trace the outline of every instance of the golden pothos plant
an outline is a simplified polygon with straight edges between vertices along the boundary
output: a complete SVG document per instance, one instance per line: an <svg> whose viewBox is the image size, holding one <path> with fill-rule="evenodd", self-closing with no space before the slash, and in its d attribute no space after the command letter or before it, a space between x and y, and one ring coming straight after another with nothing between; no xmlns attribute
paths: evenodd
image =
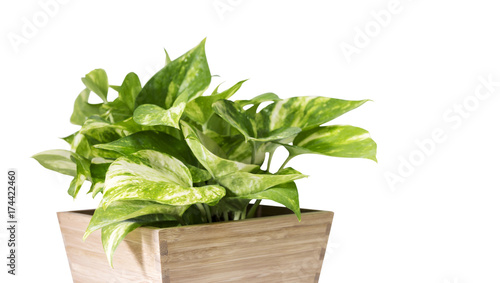
<svg viewBox="0 0 500 283"><path fill-rule="evenodd" d="M212 78L205 54L205 41L172 62L167 55L166 65L143 86L135 73L129 73L120 85L110 85L105 71L101 69L92 70L82 80L85 87L75 100L71 123L81 126L80 130L64 138L70 145L70 150L49 150L32 156L44 167L74 177L67 192L75 198L85 180L91 183L90 192L94 197L102 193L102 200L93 215L84 237L101 228L103 246L110 262L117 246L129 232L141 226L169 227L173 226L237 220L254 217L257 208L262 199L275 201L292 210L300 220L300 208L297 188L294 181L306 176L285 164L293 158L303 154L318 154L337 157L367 158L376 161L376 144L365 129L347 125L322 125L363 104L368 100L351 101L326 97L301 96L282 99L273 93L266 93L247 100L234 100L230 99L246 81L241 81L221 92L218 86L211 94L205 94ZM269 172L274 151L279 147L285 147L290 155L276 173ZM87 101L92 92L102 99L102 103L92 104ZM119 93L116 99L108 101L109 90ZM258 112L260 103L268 103ZM269 161L263 165L267 152Z"/></svg>

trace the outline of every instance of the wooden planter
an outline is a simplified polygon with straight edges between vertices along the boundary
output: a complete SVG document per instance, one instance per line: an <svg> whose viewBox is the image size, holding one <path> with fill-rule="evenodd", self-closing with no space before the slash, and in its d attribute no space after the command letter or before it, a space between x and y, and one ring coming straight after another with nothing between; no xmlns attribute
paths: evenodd
<svg viewBox="0 0 500 283"><path fill-rule="evenodd" d="M164 283L257 282L261 283L294 282L302 283L311 282L318 282L332 222L333 212L304 210L301 223L287 209L269 206L259 206L257 218L235 221L160 229L156 228L141 227L130 233L118 247L114 255L114 270L109 266L102 247L100 232L96 231L83 242L82 237L94 210L62 212L57 213L74 282L159 282Z"/></svg>

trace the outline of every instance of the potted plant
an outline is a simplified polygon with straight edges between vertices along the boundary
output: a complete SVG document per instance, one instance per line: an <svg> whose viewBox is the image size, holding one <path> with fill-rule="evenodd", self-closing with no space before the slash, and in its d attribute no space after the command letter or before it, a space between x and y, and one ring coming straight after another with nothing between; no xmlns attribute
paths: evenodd
<svg viewBox="0 0 500 283"><path fill-rule="evenodd" d="M303 96L281 99L276 94L266 93L247 100L229 100L246 81L241 81L221 92L218 86L210 95L203 95L210 83L211 77L205 54L205 39L199 45L173 61L166 55L166 65L142 87L137 74L129 73L120 85L109 85L106 73L101 69L94 70L82 78L85 87L75 100L71 123L81 126L80 130L64 138L72 150L49 150L32 156L44 167L74 177L67 191L74 199L85 181L91 182L89 193L94 197L103 194L97 210L64 212L58 214L74 281L79 282L234 282L316 282L318 278L334 213L326 211L301 210L295 181L306 176L285 164L290 160L301 154L319 154L337 157L367 158L376 161L376 145L365 129L346 125L321 126L333 119L364 104L367 100L351 101L325 97L309 97ZM270 172L273 153L281 146L288 150L289 156L277 172ZM261 200L272 200L287 208L260 205ZM91 91L102 99L102 103L92 104L88 102ZM119 93L116 99L108 101L109 90ZM261 103L269 104L260 110Z"/></svg>

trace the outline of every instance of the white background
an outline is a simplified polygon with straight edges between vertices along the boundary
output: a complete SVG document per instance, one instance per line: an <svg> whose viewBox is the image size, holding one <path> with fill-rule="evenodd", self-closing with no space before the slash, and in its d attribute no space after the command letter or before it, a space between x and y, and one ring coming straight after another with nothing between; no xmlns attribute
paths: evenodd
<svg viewBox="0 0 500 283"><path fill-rule="evenodd" d="M1 85L1 168L5 175L7 168L18 168L19 267L17 277L7 276L4 263L6 230L2 227L0 282L72 282L55 212L95 207L99 202L83 194L75 201L65 193L71 179L43 168L29 156L44 150L69 147L60 138L79 129L69 123L74 99L83 88L80 78L95 68L105 68L112 84L120 84L127 72L136 71L143 83L163 65L165 47L174 59L207 37L206 50L212 74L221 75L212 82L224 82L226 87L239 80L249 78L235 98L246 98L271 91L283 97L316 95L347 99L370 99L374 100L334 121L366 128L378 144L378 164L368 160L344 159L302 155L289 164L311 177L298 182L303 207L335 211L335 216L320 282L449 283L500 282L499 157L500 87L494 83L489 97L479 77L500 82L500 6L494 1L365 0L353 1L123 1L62 1L51 7L49 17L40 4L50 0L36 1L3 1L0 7ZM6 180L0 195L0 219L6 218ZM346 55L341 46L350 46L351 55ZM481 100L474 96L476 89L483 95ZM281 151L275 166L285 157ZM28 23L35 23L35 30L27 28ZM441 136L431 142L434 132Z"/></svg>

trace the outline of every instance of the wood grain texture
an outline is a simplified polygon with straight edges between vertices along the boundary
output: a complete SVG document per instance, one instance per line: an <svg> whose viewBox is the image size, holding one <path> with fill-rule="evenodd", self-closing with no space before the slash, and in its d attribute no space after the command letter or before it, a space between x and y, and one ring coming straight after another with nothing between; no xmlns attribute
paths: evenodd
<svg viewBox="0 0 500 283"><path fill-rule="evenodd" d="M58 216L68 256L74 282L156 282L160 283L227 282L267 282L271 283L282 282L318 282L333 217L333 212L304 210L301 223L287 209L271 206L260 206L257 215L262 216L253 219L161 229L142 227L131 232L118 247L114 256L114 269L110 268L103 250L99 233L95 232L83 242L82 237L90 219L92 211L59 212Z"/></svg>
<svg viewBox="0 0 500 283"><path fill-rule="evenodd" d="M158 231L154 229L144 228L137 229L130 233L117 249L114 256L114 269L110 267L102 246L100 230L93 233L83 242L82 238L92 216L86 211L75 211L73 212L59 212L58 217L74 282L82 283L93 282L139 282L143 283L150 282L160 282L161 276L158 240Z"/></svg>

